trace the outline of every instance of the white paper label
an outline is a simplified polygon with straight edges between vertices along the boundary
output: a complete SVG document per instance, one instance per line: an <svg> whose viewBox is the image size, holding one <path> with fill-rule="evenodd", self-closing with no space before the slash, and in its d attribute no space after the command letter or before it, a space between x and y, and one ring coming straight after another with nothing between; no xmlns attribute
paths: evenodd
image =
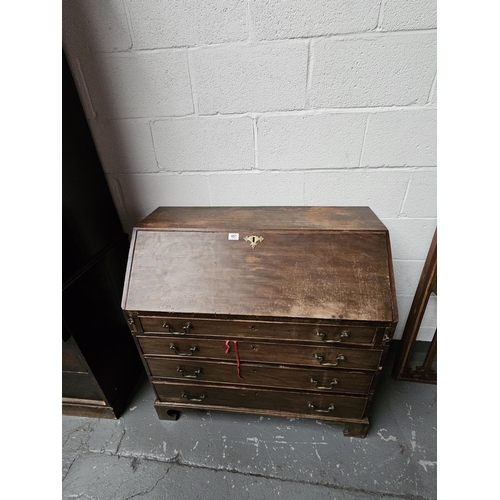
<svg viewBox="0 0 500 500"><path fill-rule="evenodd" d="M239 233L229 233L228 236L228 240L239 240Z"/></svg>

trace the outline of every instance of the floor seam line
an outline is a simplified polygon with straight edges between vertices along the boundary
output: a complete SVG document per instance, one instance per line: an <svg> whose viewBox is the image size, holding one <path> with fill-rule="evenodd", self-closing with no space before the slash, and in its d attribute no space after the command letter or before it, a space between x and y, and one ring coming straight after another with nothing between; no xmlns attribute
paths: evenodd
<svg viewBox="0 0 500 500"><path fill-rule="evenodd" d="M137 458L141 460L167 464L174 464L183 467L189 467L217 472L235 473L244 476L263 478L288 483L301 484L309 486L320 486L335 490L341 490L356 493L362 493L372 495L376 497L398 500L436 500L433 498L429 498L418 495L405 494L401 495L396 493L384 492L340 486L327 483L315 482L311 482L289 478L281 478L258 473L245 472L230 468L219 468L189 463L184 461L180 452L170 459L163 460L158 457L154 457L146 455L130 453L131 454L123 453L118 454L108 451L99 451L87 450L87 453L112 456L120 458Z"/></svg>

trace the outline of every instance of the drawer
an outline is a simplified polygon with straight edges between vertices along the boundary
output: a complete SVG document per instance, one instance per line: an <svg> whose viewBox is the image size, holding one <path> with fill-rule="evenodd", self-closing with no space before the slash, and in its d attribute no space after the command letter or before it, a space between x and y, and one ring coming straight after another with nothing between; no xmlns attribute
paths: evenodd
<svg viewBox="0 0 500 500"><path fill-rule="evenodd" d="M262 410L268 410L278 412L289 412L307 415L317 415L318 417L351 418L358 419L363 418L367 401L366 397L348 396L333 394L309 393L293 391L216 386L217 385L174 384L163 382L156 382L154 385L160 402L187 404L207 409L214 408L230 408Z"/></svg>
<svg viewBox="0 0 500 500"><path fill-rule="evenodd" d="M383 351L378 349L362 349L338 347L320 345L318 346L291 344L262 343L246 340L238 341L238 350L241 363L272 363L282 365L297 365L331 367L346 369L377 370ZM172 339L158 336L144 336L138 335L137 337L144 355L161 355L174 357L178 359L195 358L215 359L223 361L235 360L235 348L232 341L229 354L225 354L226 348L224 340L220 340L196 338L178 338Z"/></svg>
<svg viewBox="0 0 500 500"><path fill-rule="evenodd" d="M241 375L243 379L238 378L236 364L231 362L189 361L147 356L146 360L153 377L175 379L179 381L194 381L204 383L218 383L268 387L274 387L335 393L367 394L370 389L374 374L369 372L352 372L343 370L316 368L292 368L284 366L252 364L241 366Z"/></svg>
<svg viewBox="0 0 500 500"><path fill-rule="evenodd" d="M287 323L248 321L236 321L201 319L193 319L174 317L139 316L140 321L144 332L159 333L175 336L203 336L227 338L233 336L251 339L276 339L313 342L333 344L358 344L373 345L376 331L375 327L344 326L303 323Z"/></svg>

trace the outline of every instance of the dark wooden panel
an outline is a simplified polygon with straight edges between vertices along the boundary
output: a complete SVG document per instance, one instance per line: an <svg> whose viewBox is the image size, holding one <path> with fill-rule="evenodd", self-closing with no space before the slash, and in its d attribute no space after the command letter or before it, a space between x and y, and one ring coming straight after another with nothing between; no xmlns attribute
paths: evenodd
<svg viewBox="0 0 500 500"><path fill-rule="evenodd" d="M62 274L64 283L117 238L123 232L92 137L68 64L63 52L62 69L62 215Z"/></svg>
<svg viewBox="0 0 500 500"><path fill-rule="evenodd" d="M226 338L236 336L244 338L262 339L294 340L321 343L364 344L373 345L376 327L354 327L349 325L335 326L320 324L302 323L285 323L273 322L216 320L166 317L151 317L138 315L144 332L162 333L168 336L187 336L191 337L202 336L210 336Z"/></svg>
<svg viewBox="0 0 500 500"><path fill-rule="evenodd" d="M108 405L108 412L113 416L124 408L142 371L141 361L121 310L120 304L130 240L123 230L109 190L69 66L63 52L62 73L62 216L63 341L74 338L89 373L87 378L63 374L63 395L86 399L86 395L91 399L97 397ZM68 352L63 346L63 370L82 371L73 348L67 346ZM89 409L80 410L77 404L64 404L62 413L71 414L72 409L79 415L87 415ZM98 396L92 384L88 385L91 376L102 393ZM99 408L99 416L105 410Z"/></svg>
<svg viewBox="0 0 500 500"><path fill-rule="evenodd" d="M169 228L176 229L213 230L221 230L234 233L244 230L256 229L261 230L303 229L316 230L356 230L363 231L368 230L383 231L387 229L369 207L160 207L137 225L137 227L161 229Z"/></svg>
<svg viewBox="0 0 500 500"><path fill-rule="evenodd" d="M88 372L88 368L82 355L77 345L71 336L66 342L62 342L62 371L82 372L86 373Z"/></svg>
<svg viewBox="0 0 500 500"><path fill-rule="evenodd" d="M99 386L91 374L67 372L62 372L62 397L68 398L92 400L100 401L104 403L104 398Z"/></svg>
<svg viewBox="0 0 500 500"><path fill-rule="evenodd" d="M88 269L63 289L63 316L90 370L98 381L109 405L117 409L124 406L143 370L142 364L127 323L120 306L120 295L123 285L128 247L128 240L124 235Z"/></svg>
<svg viewBox="0 0 500 500"><path fill-rule="evenodd" d="M295 391L289 391L269 390L258 388L227 387L189 384L172 384L164 382L155 382L154 385L160 401L172 403L185 403L192 404L208 409L212 406L239 407L267 410L283 410L296 413L321 416L326 415L345 418L363 418L367 399L362 397L317 393L306 393Z"/></svg>
<svg viewBox="0 0 500 500"><path fill-rule="evenodd" d="M261 317L306 318L390 322L393 318L391 279L388 263L386 233L319 232L299 233L262 231L257 234L265 238L254 249L243 238L246 233L241 233L238 241L228 240L228 232L197 232L137 231L128 284L125 289L124 308L128 310L178 313L222 314Z"/></svg>
<svg viewBox="0 0 500 500"><path fill-rule="evenodd" d="M355 394L365 394L369 392L373 377L373 373L367 372L354 372L343 370L316 368L303 369L280 366L253 364L241 367L242 380L238 376L236 362L226 362L189 361L158 357L152 357L146 356L146 360L153 377L175 379L182 381L194 379L198 382L249 385L265 387L275 387L292 389Z"/></svg>
<svg viewBox="0 0 500 500"><path fill-rule="evenodd" d="M328 367L335 363L338 368L347 369L375 370L378 366L383 351L376 349L361 349L325 346L296 345L266 343L247 341L237 341L240 363L271 363L287 365L323 366ZM152 336L137 336L144 354L170 356L178 359L195 358L216 359L224 361L235 360L235 349L232 342L229 353L225 354L226 348L224 340L217 341L206 339L188 339L180 338L172 340L167 338Z"/></svg>

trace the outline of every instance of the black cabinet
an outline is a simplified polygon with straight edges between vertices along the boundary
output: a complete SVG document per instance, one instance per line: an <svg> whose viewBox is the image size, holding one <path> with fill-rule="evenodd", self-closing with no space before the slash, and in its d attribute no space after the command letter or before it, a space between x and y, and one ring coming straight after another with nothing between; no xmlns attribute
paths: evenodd
<svg viewBox="0 0 500 500"><path fill-rule="evenodd" d="M62 392L63 414L117 418L124 409L143 370L143 366L123 315L120 304L129 246L128 236L124 233L103 172L70 69L63 52L62 109L62 243L62 307L63 312L62 345Z"/></svg>

